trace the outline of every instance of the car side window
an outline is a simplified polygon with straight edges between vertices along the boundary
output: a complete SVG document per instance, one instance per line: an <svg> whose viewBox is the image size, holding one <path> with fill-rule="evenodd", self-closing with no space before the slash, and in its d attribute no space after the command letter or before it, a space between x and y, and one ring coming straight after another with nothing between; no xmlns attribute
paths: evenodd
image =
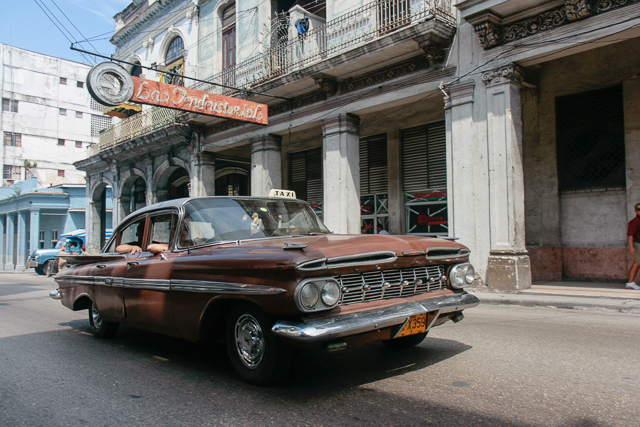
<svg viewBox="0 0 640 427"><path fill-rule="evenodd" d="M168 246L171 240L173 230L175 227L177 216L174 214L162 214L160 215L152 216L150 219L150 244L162 244Z"/></svg>
<svg viewBox="0 0 640 427"><path fill-rule="evenodd" d="M145 226L145 218L144 218L132 223L123 230L118 237L118 245L115 249L115 252L122 253L131 252L133 248L139 248L143 251L146 246L143 241Z"/></svg>

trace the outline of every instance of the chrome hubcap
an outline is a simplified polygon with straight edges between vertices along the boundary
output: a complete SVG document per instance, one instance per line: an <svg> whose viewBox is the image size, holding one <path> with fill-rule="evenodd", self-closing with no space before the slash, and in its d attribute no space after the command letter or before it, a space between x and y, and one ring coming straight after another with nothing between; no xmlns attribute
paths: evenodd
<svg viewBox="0 0 640 427"><path fill-rule="evenodd" d="M101 316L95 304L92 304L91 313L92 321L93 325L96 329L100 329L102 325L102 321Z"/></svg>
<svg viewBox="0 0 640 427"><path fill-rule="evenodd" d="M251 369L257 368L260 364L264 356L265 342L264 335L259 323L253 316L244 313L237 321L235 327L235 336L236 348L244 365Z"/></svg>

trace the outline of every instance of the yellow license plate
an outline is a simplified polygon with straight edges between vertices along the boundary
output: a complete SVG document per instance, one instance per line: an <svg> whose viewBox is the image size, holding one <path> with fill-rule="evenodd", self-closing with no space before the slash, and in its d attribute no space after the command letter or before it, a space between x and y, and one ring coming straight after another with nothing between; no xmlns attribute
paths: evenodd
<svg viewBox="0 0 640 427"><path fill-rule="evenodd" d="M407 322L402 330L397 337L401 337L425 332L427 325L427 313L411 316Z"/></svg>

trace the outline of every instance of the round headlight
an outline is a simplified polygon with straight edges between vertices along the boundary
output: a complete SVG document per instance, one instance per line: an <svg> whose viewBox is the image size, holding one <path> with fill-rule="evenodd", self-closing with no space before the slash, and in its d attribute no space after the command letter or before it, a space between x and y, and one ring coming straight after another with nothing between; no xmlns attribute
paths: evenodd
<svg viewBox="0 0 640 427"><path fill-rule="evenodd" d="M470 264L468 264L465 269L465 280L467 284L472 284L475 278L475 271L474 267Z"/></svg>
<svg viewBox="0 0 640 427"><path fill-rule="evenodd" d="M456 268L453 277L454 286L457 287L461 287L465 285L466 284L465 277L465 269L463 268Z"/></svg>
<svg viewBox="0 0 640 427"><path fill-rule="evenodd" d="M305 308L312 309L315 307L319 300L320 293L317 286L312 282L305 284L300 293L300 302Z"/></svg>
<svg viewBox="0 0 640 427"><path fill-rule="evenodd" d="M341 293L338 284L332 281L327 281L322 288L321 297L323 302L326 306L331 307L338 303Z"/></svg>

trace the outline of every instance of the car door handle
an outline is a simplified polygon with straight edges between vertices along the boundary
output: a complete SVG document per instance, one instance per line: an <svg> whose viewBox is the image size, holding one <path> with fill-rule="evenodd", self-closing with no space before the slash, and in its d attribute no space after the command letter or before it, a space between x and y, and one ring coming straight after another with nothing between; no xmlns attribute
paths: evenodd
<svg viewBox="0 0 640 427"><path fill-rule="evenodd" d="M139 263L136 261L131 261L127 262L127 267L128 271L132 266L137 266Z"/></svg>
<svg viewBox="0 0 640 427"><path fill-rule="evenodd" d="M102 269L106 267L106 265L104 264L99 264L95 266L98 267L96 268Z"/></svg>

